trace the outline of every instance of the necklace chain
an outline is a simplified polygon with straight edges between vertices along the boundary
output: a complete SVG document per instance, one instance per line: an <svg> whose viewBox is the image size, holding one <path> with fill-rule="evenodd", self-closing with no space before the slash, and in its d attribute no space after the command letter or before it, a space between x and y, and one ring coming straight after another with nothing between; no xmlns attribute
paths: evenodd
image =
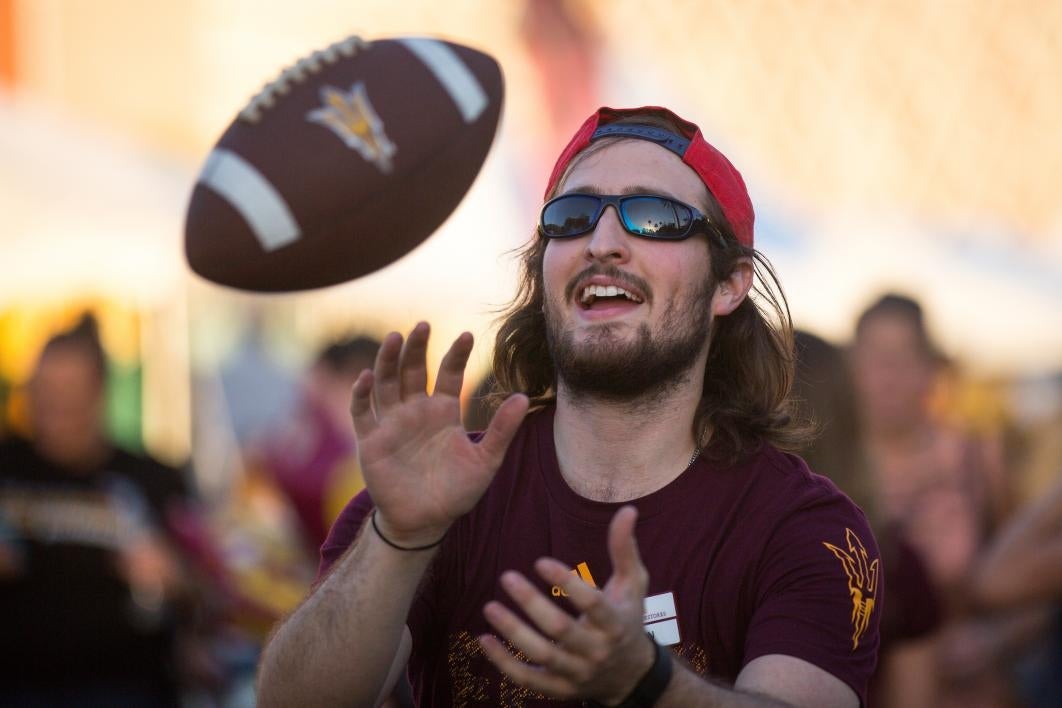
<svg viewBox="0 0 1062 708"><path fill-rule="evenodd" d="M690 467L697 460L702 450L698 447L696 447L693 452L689 461L687 467Z"/></svg>

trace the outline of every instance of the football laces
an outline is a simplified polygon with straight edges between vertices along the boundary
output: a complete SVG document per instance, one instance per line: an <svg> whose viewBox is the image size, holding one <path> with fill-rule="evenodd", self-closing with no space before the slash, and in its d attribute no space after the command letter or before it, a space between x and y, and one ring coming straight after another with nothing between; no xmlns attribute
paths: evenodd
<svg viewBox="0 0 1062 708"><path fill-rule="evenodd" d="M264 86L261 91L252 98L247 105L238 115L239 119L256 124L261 118L262 113L275 105L278 97L288 93L293 84L302 82L309 76L318 72L326 65L334 64L342 58L352 57L359 51L370 47L372 43L355 36L351 36L300 59L293 65L284 69L278 77Z"/></svg>

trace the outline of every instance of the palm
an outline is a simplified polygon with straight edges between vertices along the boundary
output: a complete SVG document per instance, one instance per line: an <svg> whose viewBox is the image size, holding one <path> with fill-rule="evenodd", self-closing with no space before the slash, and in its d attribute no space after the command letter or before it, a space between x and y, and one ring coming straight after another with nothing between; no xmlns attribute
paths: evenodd
<svg viewBox="0 0 1062 708"><path fill-rule="evenodd" d="M526 398L514 397L499 410L481 443L472 442L461 425L459 397L465 365L471 350L471 336L463 335L456 340L441 364L434 394L427 396L425 358L428 326L418 324L402 347L401 338L394 334L384 341L373 375L363 374L355 385L352 408L363 475L376 506L385 517L390 528L403 535L434 534L471 509L487 487L526 409ZM375 412L369 404L370 393L375 399Z"/></svg>
<svg viewBox="0 0 1062 708"><path fill-rule="evenodd" d="M485 488L493 471L478 446L472 443L459 423L457 401L426 400L406 404L359 441L361 463L366 483L377 506L386 510L393 523L435 525L448 522L453 515L466 513Z"/></svg>

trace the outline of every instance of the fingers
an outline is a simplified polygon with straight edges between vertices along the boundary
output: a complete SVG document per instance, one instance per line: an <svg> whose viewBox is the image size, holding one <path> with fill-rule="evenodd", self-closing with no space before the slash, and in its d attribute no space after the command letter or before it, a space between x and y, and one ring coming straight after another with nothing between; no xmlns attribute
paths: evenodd
<svg viewBox="0 0 1062 708"><path fill-rule="evenodd" d="M470 333L464 332L454 341L441 362L433 393L459 397L463 383L464 373L473 345L473 338Z"/></svg>
<svg viewBox="0 0 1062 708"><path fill-rule="evenodd" d="M554 639L561 641L567 641L584 629L577 626L577 621L548 598L533 585L521 574L513 571L509 571L501 575L501 584L506 591L542 632ZM525 630L541 636L521 621L516 619ZM529 656L538 661L542 661L538 652L528 652ZM492 603L500 611L509 612L498 603ZM517 646L527 649L521 642L513 641ZM515 638L506 636L511 640Z"/></svg>
<svg viewBox="0 0 1062 708"><path fill-rule="evenodd" d="M497 638L489 635L479 636L479 642L489 660L502 672L512 678L518 684L547 695L559 698L567 698L574 695L573 687L566 679L525 663L510 653Z"/></svg>
<svg viewBox="0 0 1062 708"><path fill-rule="evenodd" d="M400 352L403 340L402 336L396 332L391 332L384 339L377 354L373 374L373 392L378 410L382 413L400 402L401 398L401 385L398 377Z"/></svg>
<svg viewBox="0 0 1062 708"><path fill-rule="evenodd" d="M569 600L575 608L586 616L590 622L608 634L613 634L622 630L621 618L605 600L604 595L597 589L588 584L560 562L551 558L540 558L535 564L536 570L545 581L559 587L567 594Z"/></svg>
<svg viewBox="0 0 1062 708"><path fill-rule="evenodd" d="M563 583L575 608L585 613L580 619L575 619L518 573L512 572L502 575L502 584L521 609L543 634L554 640L565 650L583 657L597 656L612 637L623 631L618 618L607 605L602 594L566 570L559 562L549 559L565 577L552 574L550 582L554 584ZM514 636L503 631L509 628L494 624L497 629L535 660L555 669L551 663L538 657L538 652L529 651L522 639L528 631L540 635L517 618L522 626L520 632ZM568 660L568 673L573 676L582 665L572 666L576 663ZM585 610L593 610L594 617L590 616Z"/></svg>
<svg viewBox="0 0 1062 708"><path fill-rule="evenodd" d="M504 401L495 413L480 443L482 449L486 455L489 463L495 467L500 465L508 448L527 412L529 407L529 399L524 394L514 394Z"/></svg>
<svg viewBox="0 0 1062 708"><path fill-rule="evenodd" d="M613 575L609 583L618 582L624 584L630 583L643 598L648 586L648 573L640 558L634 533L638 513L635 507L629 505L621 508L614 516L610 523L608 535L608 549L613 568Z"/></svg>
<svg viewBox="0 0 1062 708"><path fill-rule="evenodd" d="M372 370L366 369L361 372L353 385L350 410L356 436L363 437L376 428L377 424L371 406L371 401L374 376Z"/></svg>
<svg viewBox="0 0 1062 708"><path fill-rule="evenodd" d="M483 608L484 615L493 628L529 661L540 666L550 674L567 677L579 681L586 680L592 672L592 666L587 657L595 654L595 648L600 649L607 645L607 637L577 620L561 609L519 573L508 571L501 576L501 584L534 625L530 624L497 601L490 602Z"/></svg>
<svg viewBox="0 0 1062 708"><path fill-rule="evenodd" d="M427 376L426 354L430 331L430 326L425 322L420 322L413 329L405 341L401 349L398 366L400 385L400 397L404 399L411 396L426 396Z"/></svg>
<svg viewBox="0 0 1062 708"><path fill-rule="evenodd" d="M483 609L484 615L496 631L504 637L530 661L555 673L565 675L577 674L586 669L586 662L565 650L526 623L513 612L499 602L490 602Z"/></svg>
<svg viewBox="0 0 1062 708"><path fill-rule="evenodd" d="M398 332L389 333L384 339L378 352L374 369L374 394L378 412L385 412L409 396L426 395L427 377L426 355L430 332L430 324L421 321L413 329L405 340Z"/></svg>

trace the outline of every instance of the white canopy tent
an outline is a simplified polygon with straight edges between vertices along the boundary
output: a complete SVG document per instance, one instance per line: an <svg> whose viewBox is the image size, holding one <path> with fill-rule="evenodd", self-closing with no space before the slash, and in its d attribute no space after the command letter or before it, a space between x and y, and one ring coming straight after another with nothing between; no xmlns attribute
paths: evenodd
<svg viewBox="0 0 1062 708"><path fill-rule="evenodd" d="M8 99L0 103L0 212L3 216L0 239L0 261L5 265L0 280L0 303L31 299L49 300L86 292L146 305L174 298L186 268L181 251L180 216L192 182L191 168L167 163L134 144L74 122L33 104Z"/></svg>

